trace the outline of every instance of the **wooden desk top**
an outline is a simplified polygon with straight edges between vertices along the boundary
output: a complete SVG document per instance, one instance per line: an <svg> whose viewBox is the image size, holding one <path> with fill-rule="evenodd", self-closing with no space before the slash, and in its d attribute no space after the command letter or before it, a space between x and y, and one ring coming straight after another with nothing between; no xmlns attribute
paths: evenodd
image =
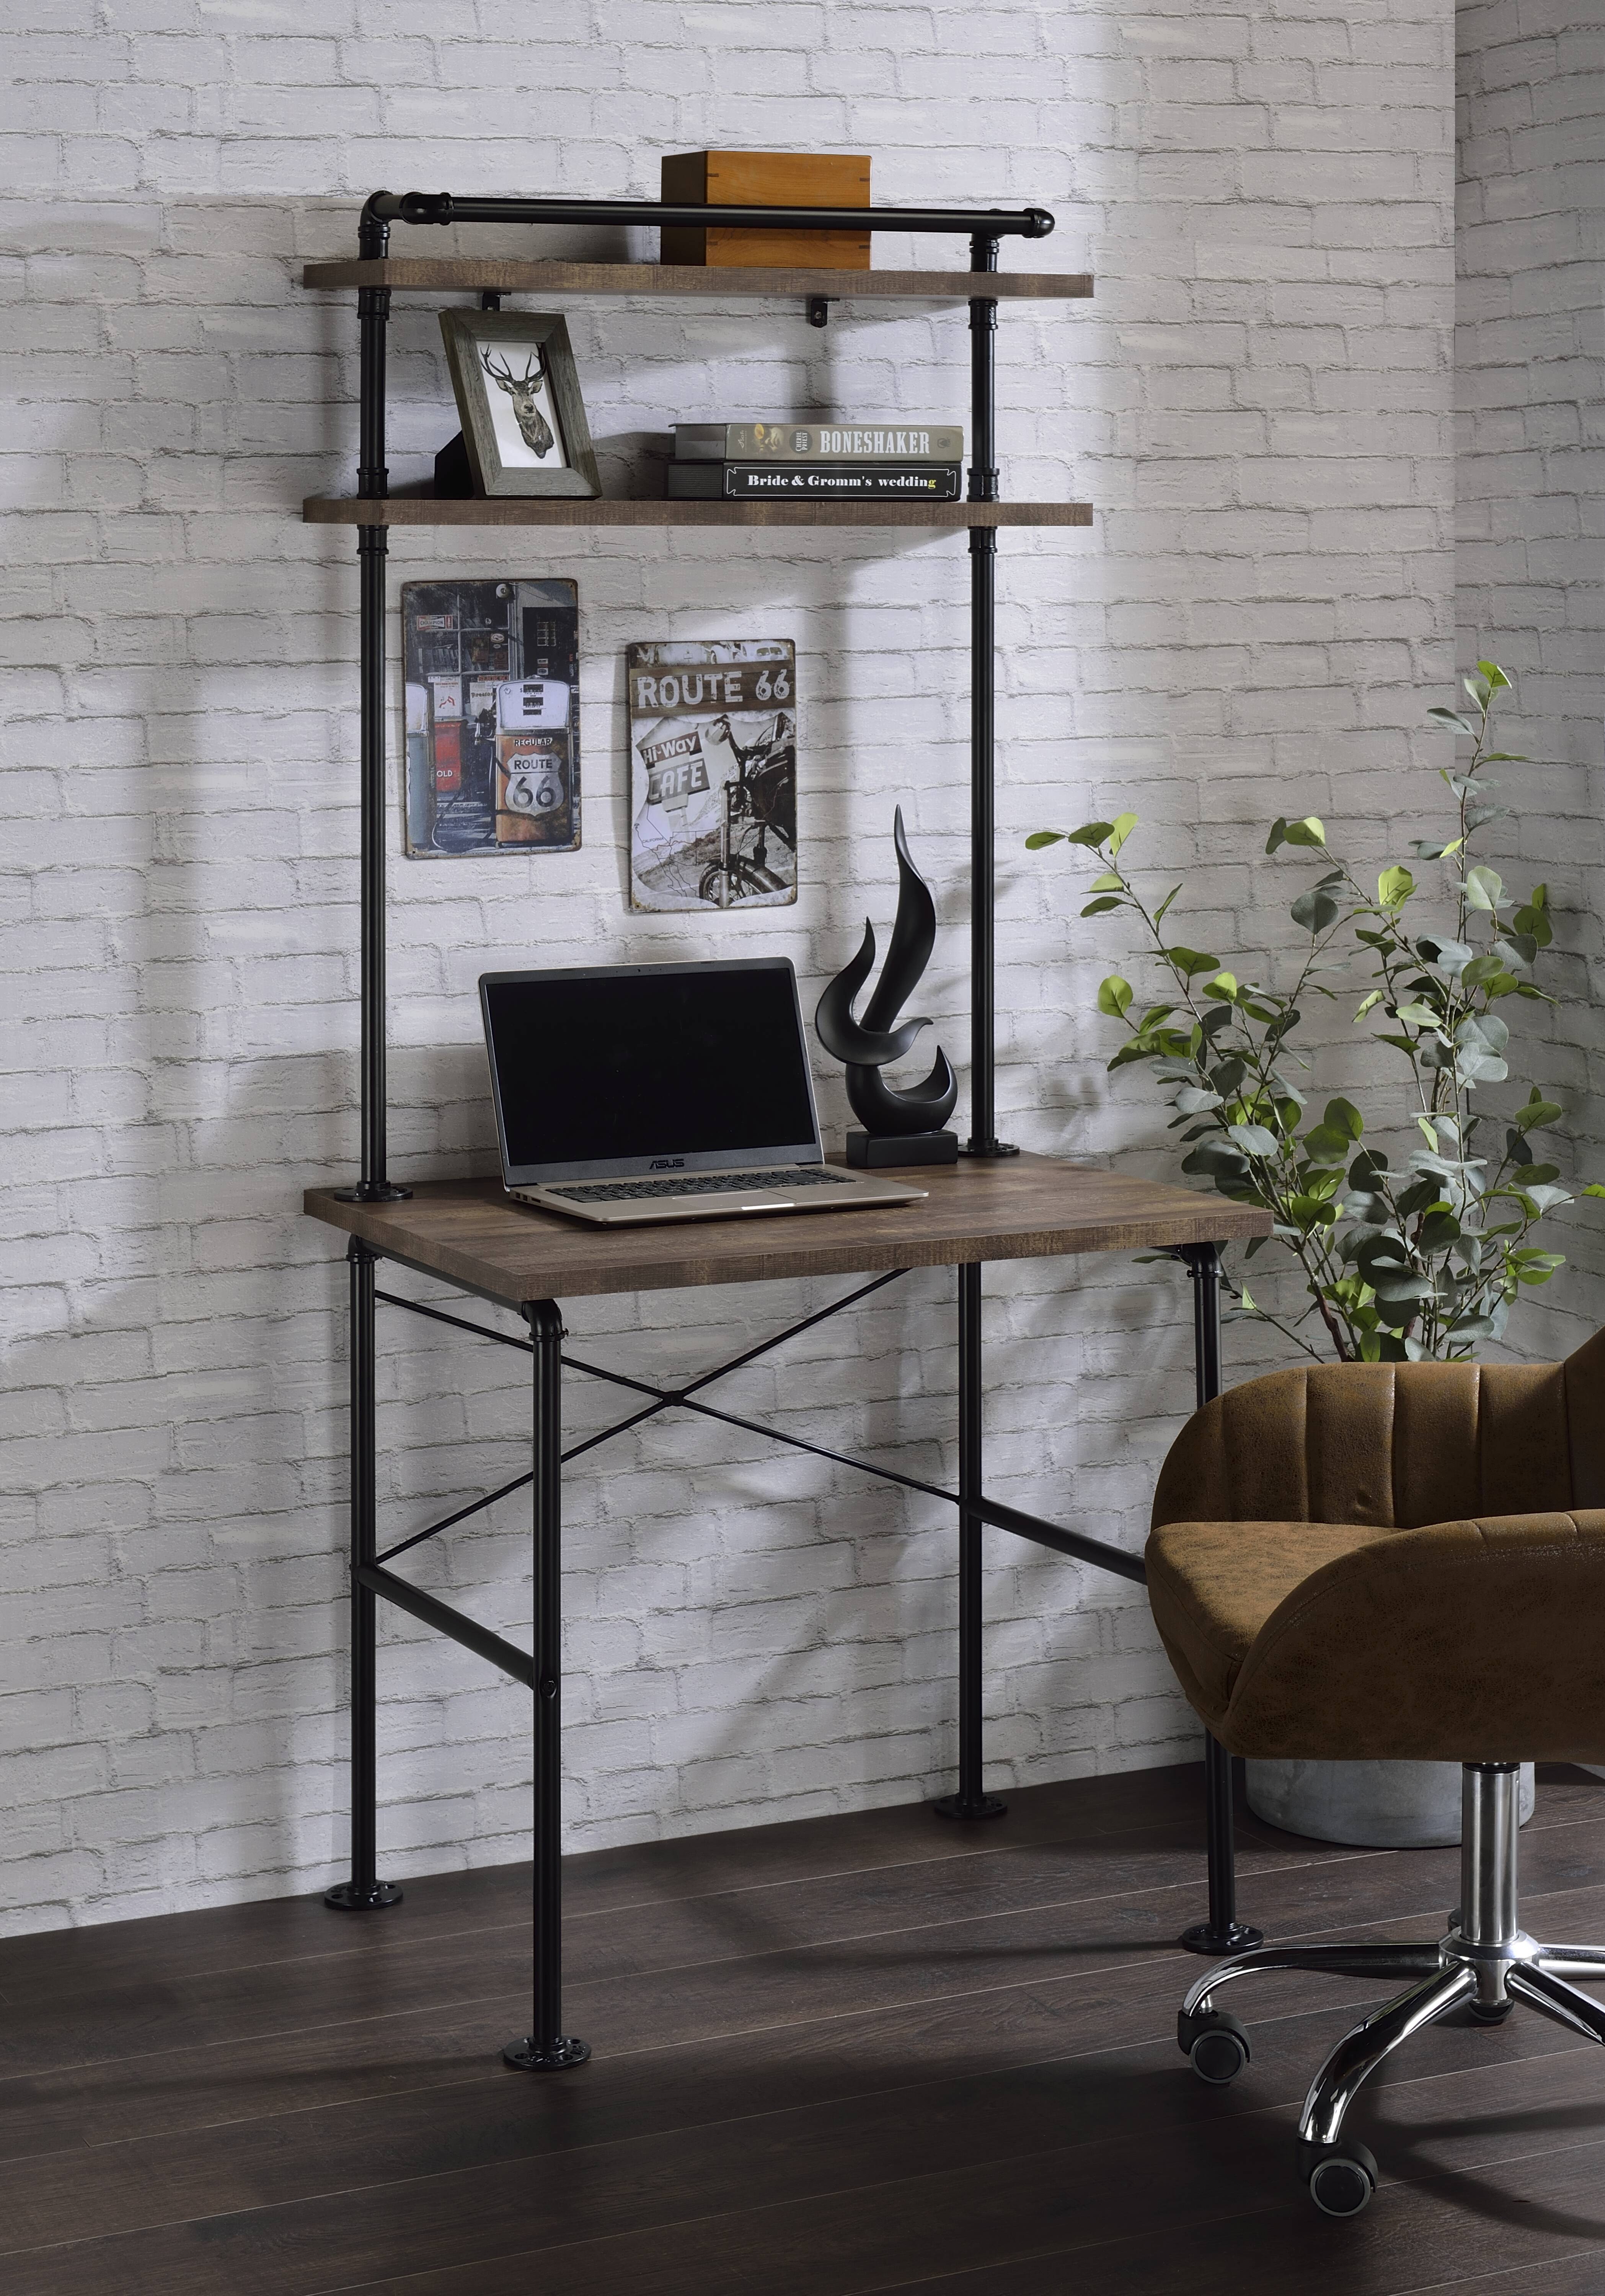
<svg viewBox="0 0 1605 2296"><path fill-rule="evenodd" d="M502 1304L636 1291L1241 1240L1270 1232L1269 1215L1210 1194L1035 1156L922 1168L910 1176L929 1193L922 1203L837 1212L767 1215L609 1230L510 1202L496 1180L421 1184L409 1201L379 1207L340 1202L326 1186L306 1191L306 1213L363 1240L381 1254Z"/></svg>

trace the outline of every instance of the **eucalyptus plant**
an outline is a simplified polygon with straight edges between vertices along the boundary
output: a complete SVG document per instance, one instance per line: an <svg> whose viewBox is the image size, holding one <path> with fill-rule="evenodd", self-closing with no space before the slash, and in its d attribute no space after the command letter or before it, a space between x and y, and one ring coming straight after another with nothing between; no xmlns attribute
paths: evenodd
<svg viewBox="0 0 1605 2296"><path fill-rule="evenodd" d="M1338 1360L1466 1359L1500 1333L1521 1289L1544 1283L1565 1260L1531 1240L1541 1221L1573 1199L1532 1143L1564 1112L1536 1090L1503 1122L1472 1103L1478 1087L1507 1081L1510 999L1558 1001L1532 977L1553 936L1545 885L1516 901L1494 869L1471 857L1477 835L1510 809L1491 800L1491 767L1527 761L1491 747L1490 718L1511 679L1486 660L1463 682L1475 718L1439 707L1429 716L1473 743L1469 768L1441 775L1456 804L1451 834L1413 844L1417 866L1446 863L1454 923L1441 928L1421 920L1417 874L1401 864L1383 868L1372 890L1329 844L1324 824L1314 815L1273 824L1265 852L1320 855L1320 874L1291 902L1290 917L1308 938L1290 989L1243 977L1165 931L1180 882L1150 908L1123 860L1137 815L1028 836L1033 849L1063 842L1085 848L1102 864L1082 916L1126 912L1151 939L1165 984L1161 1001L1139 1008L1132 983L1116 972L1101 982L1098 1008L1126 1030L1110 1070L1144 1062L1174 1093L1175 1128L1189 1149L1182 1169L1273 1214L1273 1237L1299 1265L1310 1305L1290 1323L1256 1303L1244 1283L1226 1279L1241 1311L1264 1316L1314 1357L1322 1353L1306 1332L1314 1316ZM1312 999L1333 1003L1356 955L1368 973L1353 1022L1404 1063L1418 1136L1406 1152L1386 1152L1351 1098L1329 1098L1314 1121L1302 1082L1312 1065L1294 1042Z"/></svg>

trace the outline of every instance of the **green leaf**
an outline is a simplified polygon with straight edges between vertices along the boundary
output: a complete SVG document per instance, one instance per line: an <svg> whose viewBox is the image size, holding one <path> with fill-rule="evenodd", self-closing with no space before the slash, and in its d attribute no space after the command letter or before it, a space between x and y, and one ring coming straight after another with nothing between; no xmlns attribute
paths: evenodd
<svg viewBox="0 0 1605 2296"><path fill-rule="evenodd" d="M1465 968L1475 960L1475 951L1469 944L1447 939L1440 939L1434 936L1422 938L1419 943L1424 960L1434 967L1453 976L1462 973Z"/></svg>
<svg viewBox="0 0 1605 2296"><path fill-rule="evenodd" d="M1232 1124L1227 1128L1230 1138L1248 1154L1264 1157L1276 1155L1280 1144L1275 1135L1266 1128L1257 1123Z"/></svg>
<svg viewBox="0 0 1605 2296"><path fill-rule="evenodd" d="M1097 995L1098 1010L1110 1017L1123 1018L1132 1003L1134 992L1131 984L1121 976L1114 975L1105 978L1100 985Z"/></svg>
<svg viewBox="0 0 1605 2296"><path fill-rule="evenodd" d="M1457 712L1444 707L1433 707L1427 711L1429 717L1452 726L1472 741L1477 738L1475 730L1468 721Z"/></svg>
<svg viewBox="0 0 1605 2296"><path fill-rule="evenodd" d="M1551 946L1553 937L1553 927L1549 914L1547 885L1540 885L1534 888L1529 902L1517 910L1512 925L1517 933L1529 937L1539 947Z"/></svg>
<svg viewBox="0 0 1605 2296"><path fill-rule="evenodd" d="M1216 979L1207 984L1204 991L1206 995L1229 1004L1236 1002L1241 993L1236 977L1229 972L1223 970L1216 975Z"/></svg>
<svg viewBox="0 0 1605 2296"><path fill-rule="evenodd" d="M1505 1049L1509 1037L1509 1026L1498 1016L1492 1013L1467 1013L1455 1029L1456 1043L1475 1047L1497 1054Z"/></svg>
<svg viewBox="0 0 1605 2296"><path fill-rule="evenodd" d="M1338 1097L1328 1102L1323 1115L1323 1121L1329 1127L1344 1133L1350 1141L1358 1141L1363 1136L1364 1128L1363 1119L1359 1110L1347 1099Z"/></svg>
<svg viewBox="0 0 1605 2296"><path fill-rule="evenodd" d="M1433 1297L1434 1286L1430 1278L1413 1272L1402 1271L1396 1274L1379 1269L1372 1284L1378 1301L1393 1308Z"/></svg>
<svg viewBox="0 0 1605 2296"><path fill-rule="evenodd" d="M1385 1199L1374 1193L1360 1193L1350 1196L1343 1205L1343 1216L1347 1218L1374 1226L1382 1226L1391 1216Z"/></svg>
<svg viewBox="0 0 1605 2296"><path fill-rule="evenodd" d="M1122 813L1111 825L1109 837L1109 851L1111 860L1117 856L1139 822L1139 816L1134 813Z"/></svg>
<svg viewBox="0 0 1605 2296"><path fill-rule="evenodd" d="M1538 1218L1572 1201L1569 1192L1559 1187L1534 1182L1524 1177L1519 1193L1524 1204L1534 1217Z"/></svg>
<svg viewBox="0 0 1605 2296"><path fill-rule="evenodd" d="M1355 1012L1354 1018L1355 1024L1360 1021L1382 1000L1383 993L1382 989L1374 989L1364 997Z"/></svg>
<svg viewBox="0 0 1605 2296"><path fill-rule="evenodd" d="M1511 688L1511 681L1500 667L1490 660L1481 660L1477 666L1478 671L1490 688Z"/></svg>
<svg viewBox="0 0 1605 2296"><path fill-rule="evenodd" d="M1505 969L1497 956L1485 954L1475 957L1461 971L1460 982L1462 988L1476 988L1486 986L1503 975Z"/></svg>
<svg viewBox="0 0 1605 2296"><path fill-rule="evenodd" d="M1306 891L1291 904L1290 912L1292 921L1305 928L1314 937L1323 931L1337 919L1339 906L1329 893L1317 887Z"/></svg>
<svg viewBox="0 0 1605 2296"><path fill-rule="evenodd" d="M1113 823L1093 822L1084 825L1067 834L1069 841L1093 848L1101 847L1112 832L1114 826Z"/></svg>
<svg viewBox="0 0 1605 2296"><path fill-rule="evenodd" d="M1445 1250L1462 1235L1461 1224L1447 1207L1436 1207L1423 1216L1420 1236L1421 1247L1429 1251Z"/></svg>
<svg viewBox="0 0 1605 2296"><path fill-rule="evenodd" d="M1186 1173L1213 1177L1222 1174L1233 1177L1248 1177L1249 1168L1247 1158L1234 1144L1224 1138L1202 1141L1183 1162L1182 1170Z"/></svg>
<svg viewBox="0 0 1605 2296"><path fill-rule="evenodd" d="M1323 824L1318 816L1310 816L1287 824L1285 827L1285 836L1287 843L1298 847L1324 849L1326 840L1326 834Z"/></svg>
<svg viewBox="0 0 1605 2296"><path fill-rule="evenodd" d="M1240 1289L1239 1302L1241 1309L1243 1313L1252 1316L1257 1316L1260 1312L1253 1300L1245 1283Z"/></svg>
<svg viewBox="0 0 1605 2296"><path fill-rule="evenodd" d="M1179 944L1165 949L1164 955L1175 970L1189 979L1200 972L1218 970L1219 961L1216 955L1198 952Z"/></svg>
<svg viewBox="0 0 1605 2296"><path fill-rule="evenodd" d="M1605 1185L1598 1183L1590 1183L1584 1185L1581 1191L1583 1195L1598 1198L1605 1198Z"/></svg>
<svg viewBox="0 0 1605 2296"><path fill-rule="evenodd" d="M1349 1138L1343 1130L1322 1124L1313 1128L1304 1137L1301 1144L1310 1160L1317 1165L1341 1167L1348 1154Z"/></svg>
<svg viewBox="0 0 1605 2296"><path fill-rule="evenodd" d="M1485 865L1478 865L1467 871L1464 885L1467 902L1473 907L1486 912L1494 912L1502 905L1504 890L1503 881L1497 873Z"/></svg>
<svg viewBox="0 0 1605 2296"><path fill-rule="evenodd" d="M1442 1016L1436 1008L1417 1000L1399 1005L1396 1016L1401 1021L1420 1028L1435 1029L1439 1025Z"/></svg>
<svg viewBox="0 0 1605 2296"><path fill-rule="evenodd" d="M1029 834L1025 840L1027 849L1038 850L1064 840L1066 833L1055 831L1038 831Z"/></svg>
<svg viewBox="0 0 1605 2296"><path fill-rule="evenodd" d="M1121 905L1119 899L1106 895L1093 900L1084 906L1079 913L1082 919L1112 911Z"/></svg>
<svg viewBox="0 0 1605 2296"><path fill-rule="evenodd" d="M1378 882L1378 898L1380 906L1388 910L1400 908L1415 890L1415 882L1410 872L1398 865L1381 873Z"/></svg>
<svg viewBox="0 0 1605 2296"><path fill-rule="evenodd" d="M1273 854L1287 840L1287 821L1280 816L1272 826L1266 840L1265 850L1267 855Z"/></svg>
<svg viewBox="0 0 1605 2296"><path fill-rule="evenodd" d="M1524 1134L1534 1128L1549 1127L1560 1119L1565 1111L1560 1105L1542 1098L1537 1089L1534 1086L1527 1103L1516 1111L1511 1120L1517 1128Z"/></svg>
<svg viewBox="0 0 1605 2296"><path fill-rule="evenodd" d="M1153 922L1156 928L1162 921L1167 912L1182 889L1179 883L1171 889L1155 911Z"/></svg>
<svg viewBox="0 0 1605 2296"><path fill-rule="evenodd" d="M1124 882L1118 872L1111 871L1103 873L1094 880L1089 889L1092 892L1100 893L1124 890Z"/></svg>

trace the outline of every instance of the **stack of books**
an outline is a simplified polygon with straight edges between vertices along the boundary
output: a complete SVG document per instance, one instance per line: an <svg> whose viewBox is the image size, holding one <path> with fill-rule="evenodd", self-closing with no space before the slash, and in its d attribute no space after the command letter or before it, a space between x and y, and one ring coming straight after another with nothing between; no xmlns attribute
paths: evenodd
<svg viewBox="0 0 1605 2296"><path fill-rule="evenodd" d="M962 429L897 421L865 424L796 418L782 422L676 423L674 460L667 467L667 494L669 499L822 501L902 498L954 501L963 498Z"/></svg>

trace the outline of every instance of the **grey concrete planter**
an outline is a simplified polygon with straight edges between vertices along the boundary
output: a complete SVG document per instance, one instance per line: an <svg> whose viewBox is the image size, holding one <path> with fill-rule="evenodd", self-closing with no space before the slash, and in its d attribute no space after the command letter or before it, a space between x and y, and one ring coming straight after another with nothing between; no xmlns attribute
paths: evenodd
<svg viewBox="0 0 1605 2296"><path fill-rule="evenodd" d="M1360 1846L1429 1846L1458 1843L1461 1833L1461 1766L1451 1762L1407 1761L1250 1759L1246 1763L1248 1802L1254 1814L1275 1827L1315 1839ZM1525 1824L1533 1811L1535 1791L1534 1765L1522 1767L1519 1798L1519 1821Z"/></svg>

